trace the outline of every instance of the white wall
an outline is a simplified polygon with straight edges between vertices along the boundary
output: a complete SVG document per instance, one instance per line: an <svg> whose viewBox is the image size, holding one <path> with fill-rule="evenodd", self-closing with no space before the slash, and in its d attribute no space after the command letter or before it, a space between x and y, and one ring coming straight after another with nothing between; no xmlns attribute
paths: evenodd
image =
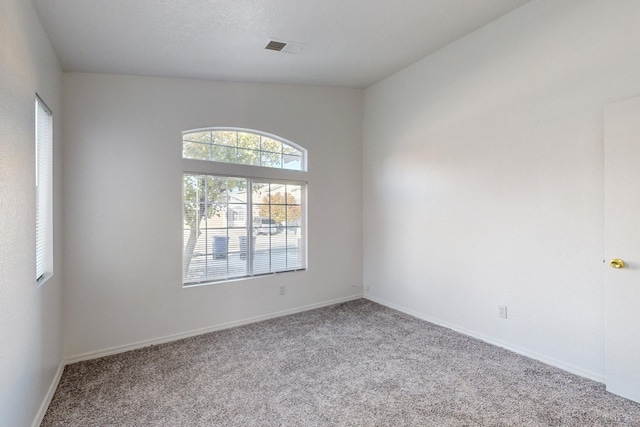
<svg viewBox="0 0 640 427"><path fill-rule="evenodd" d="M602 115L604 104L640 94L640 2L633 0L566 0L560 1L534 1L377 84L365 90L364 147L364 284L371 289L364 295L419 316L504 345L594 379L604 379L603 198L603 174ZM498 305L508 306L508 320L498 319Z"/></svg>
<svg viewBox="0 0 640 427"><path fill-rule="evenodd" d="M132 347L151 341L275 313L362 295L361 200L361 146L363 90L227 83L142 77L73 73L64 75L65 165L65 303L64 319L66 356L74 360ZM182 239L181 196L183 165L181 158L181 131L210 126L231 126L255 129L278 135L306 147L309 154L308 191L308 271L271 276L185 289L181 285ZM287 295L279 296L279 284L287 285Z"/></svg>
<svg viewBox="0 0 640 427"><path fill-rule="evenodd" d="M48 401L48 392L57 379L62 355L61 314L61 195L60 177L61 163L60 112L61 70L30 2L22 0L0 0L0 305L0 426L27 426L38 421L38 413ZM35 279L35 165L34 104L36 91L54 113L54 199L55 203L54 218L54 276L38 288Z"/></svg>

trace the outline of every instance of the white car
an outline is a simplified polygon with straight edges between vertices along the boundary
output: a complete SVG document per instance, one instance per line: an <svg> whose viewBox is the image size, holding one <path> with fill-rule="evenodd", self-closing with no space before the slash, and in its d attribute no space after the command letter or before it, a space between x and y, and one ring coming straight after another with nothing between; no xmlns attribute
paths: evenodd
<svg viewBox="0 0 640 427"><path fill-rule="evenodd" d="M264 217L255 217L253 223L253 227L254 233L259 234L266 234L264 235L270 234L272 235L278 233L278 225L275 220Z"/></svg>

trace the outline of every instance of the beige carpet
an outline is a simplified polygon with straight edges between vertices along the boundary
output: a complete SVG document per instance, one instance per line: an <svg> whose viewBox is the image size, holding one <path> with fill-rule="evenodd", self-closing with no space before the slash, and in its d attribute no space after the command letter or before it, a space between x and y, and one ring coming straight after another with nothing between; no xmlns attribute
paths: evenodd
<svg viewBox="0 0 640 427"><path fill-rule="evenodd" d="M67 366L42 426L426 426L640 426L640 405L605 392L604 386L457 333L411 317L366 300L359 300L312 311Z"/></svg>

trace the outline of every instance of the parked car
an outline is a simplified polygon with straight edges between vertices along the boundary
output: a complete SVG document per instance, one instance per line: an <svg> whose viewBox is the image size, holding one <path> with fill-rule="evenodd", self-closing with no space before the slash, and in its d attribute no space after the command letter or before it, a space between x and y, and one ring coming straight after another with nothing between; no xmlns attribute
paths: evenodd
<svg viewBox="0 0 640 427"><path fill-rule="evenodd" d="M277 222L273 219L268 218L264 217L255 217L253 223L253 227L254 233L259 234L274 234L278 233L278 226Z"/></svg>

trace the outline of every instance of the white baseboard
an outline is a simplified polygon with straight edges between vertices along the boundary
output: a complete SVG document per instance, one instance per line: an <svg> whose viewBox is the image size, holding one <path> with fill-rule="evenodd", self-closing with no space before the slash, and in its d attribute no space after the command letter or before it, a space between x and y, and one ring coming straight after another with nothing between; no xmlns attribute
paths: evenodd
<svg viewBox="0 0 640 427"><path fill-rule="evenodd" d="M36 415L33 422L32 427L39 427L43 420L49 406L52 400L61 378L65 365L64 363L60 363L57 371L42 402Z"/></svg>
<svg viewBox="0 0 640 427"><path fill-rule="evenodd" d="M342 298L309 305L249 318L185 332L156 338L110 348L69 357L64 360L65 365L107 356L147 347L153 345L157 345L195 336L230 328L258 322L270 319L298 313L363 298L362 293Z"/></svg>
<svg viewBox="0 0 640 427"><path fill-rule="evenodd" d="M476 338L488 343L544 363L600 383L604 383L605 379L604 375L588 370L573 365L532 351L527 349L518 347L471 330L433 318L379 298L366 292L364 298L385 306L399 311L417 318L455 331L471 337Z"/></svg>

